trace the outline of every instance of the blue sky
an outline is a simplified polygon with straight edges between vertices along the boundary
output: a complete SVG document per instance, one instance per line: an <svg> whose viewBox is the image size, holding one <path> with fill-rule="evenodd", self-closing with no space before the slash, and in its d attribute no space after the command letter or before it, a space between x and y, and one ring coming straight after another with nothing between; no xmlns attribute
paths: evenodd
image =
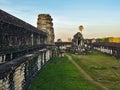
<svg viewBox="0 0 120 90"><path fill-rule="evenodd" d="M51 15L53 19L54 27L54 28L56 39L58 38L62 38L63 41L66 41L68 37L72 37L75 33L79 31L78 29L79 25L83 25L84 27L83 34L84 38L111 37L120 37L120 0L0 0L0 9L1 9L23 20L31 24L36 27L37 18L38 14L46 13Z"/></svg>

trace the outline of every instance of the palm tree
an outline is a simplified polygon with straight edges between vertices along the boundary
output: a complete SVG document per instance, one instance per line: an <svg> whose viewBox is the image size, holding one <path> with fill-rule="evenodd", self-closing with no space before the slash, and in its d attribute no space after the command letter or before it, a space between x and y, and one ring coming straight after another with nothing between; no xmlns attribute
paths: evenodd
<svg viewBox="0 0 120 90"><path fill-rule="evenodd" d="M83 28L84 29L83 25L81 25L80 24L79 29L82 33Z"/></svg>

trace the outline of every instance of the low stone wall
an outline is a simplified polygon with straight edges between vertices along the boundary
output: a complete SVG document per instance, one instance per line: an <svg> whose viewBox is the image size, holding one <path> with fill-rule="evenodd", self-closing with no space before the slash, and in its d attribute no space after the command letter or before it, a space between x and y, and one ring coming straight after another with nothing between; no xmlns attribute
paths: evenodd
<svg viewBox="0 0 120 90"><path fill-rule="evenodd" d="M120 43L109 43L99 42L95 42L97 43L93 43L92 45L94 49L99 51L103 53L105 53L109 55L114 56L117 58L120 58Z"/></svg>

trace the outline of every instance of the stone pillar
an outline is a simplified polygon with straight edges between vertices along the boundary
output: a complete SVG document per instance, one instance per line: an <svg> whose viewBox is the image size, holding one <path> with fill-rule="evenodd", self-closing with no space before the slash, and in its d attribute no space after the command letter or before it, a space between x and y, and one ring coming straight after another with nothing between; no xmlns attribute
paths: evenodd
<svg viewBox="0 0 120 90"><path fill-rule="evenodd" d="M39 16L38 14L37 27L37 28L46 32L47 34L47 43L49 44L53 44L54 42L54 30L51 16L48 14L40 14Z"/></svg>

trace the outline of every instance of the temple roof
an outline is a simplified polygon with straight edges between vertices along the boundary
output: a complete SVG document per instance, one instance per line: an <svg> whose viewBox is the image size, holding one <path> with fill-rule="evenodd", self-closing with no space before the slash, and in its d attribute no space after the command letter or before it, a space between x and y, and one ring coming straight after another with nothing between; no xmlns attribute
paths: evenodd
<svg viewBox="0 0 120 90"><path fill-rule="evenodd" d="M82 34L79 32L78 32L72 37L76 38L81 37L79 38L83 38Z"/></svg>

